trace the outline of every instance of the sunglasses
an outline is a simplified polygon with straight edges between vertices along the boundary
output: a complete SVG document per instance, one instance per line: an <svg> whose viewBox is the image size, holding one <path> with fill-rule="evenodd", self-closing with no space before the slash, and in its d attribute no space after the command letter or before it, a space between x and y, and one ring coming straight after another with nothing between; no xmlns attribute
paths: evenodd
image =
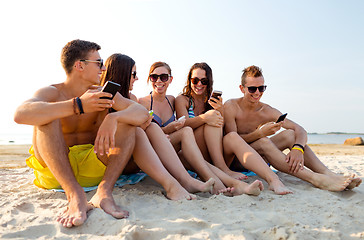
<svg viewBox="0 0 364 240"><path fill-rule="evenodd" d="M157 82L158 78L163 82L165 82L169 80L170 75L168 74L159 74L161 75L155 74L151 74L149 77L152 82Z"/></svg>
<svg viewBox="0 0 364 240"><path fill-rule="evenodd" d="M138 72L134 71L130 74L132 75L135 80L137 74L137 73Z"/></svg>
<svg viewBox="0 0 364 240"><path fill-rule="evenodd" d="M103 60L104 59L96 60L86 60L84 59L79 61L83 62L87 62L98 63L100 69L102 69L103 65L104 65Z"/></svg>
<svg viewBox="0 0 364 240"><path fill-rule="evenodd" d="M201 82L202 85L208 85L209 81L207 78L204 78L200 79L196 77L192 78L191 77L191 82L196 85L197 84L199 83L197 82Z"/></svg>
<svg viewBox="0 0 364 240"><path fill-rule="evenodd" d="M259 86L257 87L255 86L251 86L247 87L250 94L251 93L255 93L257 90L258 89L261 93L265 91L267 86L265 85L261 85L263 86Z"/></svg>

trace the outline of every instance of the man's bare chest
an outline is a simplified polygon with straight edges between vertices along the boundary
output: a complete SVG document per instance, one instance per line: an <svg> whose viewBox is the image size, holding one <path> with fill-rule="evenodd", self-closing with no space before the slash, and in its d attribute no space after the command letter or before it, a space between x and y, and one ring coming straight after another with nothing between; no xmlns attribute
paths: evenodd
<svg viewBox="0 0 364 240"><path fill-rule="evenodd" d="M93 132L97 131L102 122L103 119L105 114L103 114L100 112L96 112L92 113L88 113L80 115L75 115L61 119L62 130L64 134L83 133L89 132Z"/></svg>

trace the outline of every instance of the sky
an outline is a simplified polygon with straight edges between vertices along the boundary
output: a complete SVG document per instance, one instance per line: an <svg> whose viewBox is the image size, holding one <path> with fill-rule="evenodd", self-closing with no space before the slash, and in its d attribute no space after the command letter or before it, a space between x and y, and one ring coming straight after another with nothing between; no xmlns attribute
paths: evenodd
<svg viewBox="0 0 364 240"><path fill-rule="evenodd" d="M280 0L274 1L254 1L238 0L234 1L196 0L192 1L154 0L87 1L67 0L57 1L13 0L0 2L0 19L2 36L0 40L3 56L0 61L3 68L0 101L3 113L0 119L0 134L31 133L32 126L17 125L13 120L14 111L22 102L30 98L37 89L55 83L64 81L66 76L60 62L61 49L69 41L79 39L97 42L101 47L100 54L105 61L112 53L123 53L135 59L139 80L134 85L133 93L138 97L143 97L151 91L151 86L147 84L147 77L150 66L157 61L167 62L172 68L173 81L166 93L177 96L182 90L190 67L197 62L207 62L213 70L214 89L223 91L224 102L231 98L242 97L239 87L242 70L252 64L262 68L267 88L261 101L267 103L284 113L288 113L287 117L303 126L307 131L320 133L335 132L364 133L364 1L315 0L297 1Z"/></svg>

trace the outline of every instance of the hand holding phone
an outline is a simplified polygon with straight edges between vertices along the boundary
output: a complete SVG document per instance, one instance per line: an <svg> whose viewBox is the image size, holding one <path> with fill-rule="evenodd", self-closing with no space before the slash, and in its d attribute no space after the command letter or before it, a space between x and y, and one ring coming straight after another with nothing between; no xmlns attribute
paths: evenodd
<svg viewBox="0 0 364 240"><path fill-rule="evenodd" d="M108 99L112 100L117 92L121 87L121 85L117 83L111 81L107 81L105 85L104 86L101 91L103 92L107 92L112 94L112 95L111 99L110 97L100 97L100 99Z"/></svg>
<svg viewBox="0 0 364 240"><path fill-rule="evenodd" d="M286 119L287 113L283 114L278 118L279 119L275 122L278 123L282 121L284 121L285 117Z"/></svg>
<svg viewBox="0 0 364 240"><path fill-rule="evenodd" d="M217 98L222 96L222 91L216 90L215 89L212 93L210 99L212 97L217 99L219 99Z"/></svg>

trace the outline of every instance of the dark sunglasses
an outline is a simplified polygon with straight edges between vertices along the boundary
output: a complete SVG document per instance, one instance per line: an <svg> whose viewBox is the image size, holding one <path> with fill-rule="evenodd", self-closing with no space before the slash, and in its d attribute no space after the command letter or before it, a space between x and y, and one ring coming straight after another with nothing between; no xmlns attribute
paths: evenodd
<svg viewBox="0 0 364 240"><path fill-rule="evenodd" d="M135 80L137 74L137 73L138 72L134 71L130 74L132 75Z"/></svg>
<svg viewBox="0 0 364 240"><path fill-rule="evenodd" d="M259 87L253 86L251 86L247 87L250 94L251 93L255 93L258 88L259 92L261 92L261 93L265 91L267 86L265 85L261 85L263 86L257 86Z"/></svg>
<svg viewBox="0 0 364 240"><path fill-rule="evenodd" d="M196 78L191 78L191 82L196 85L200 81L202 85L208 85L209 80L206 78L198 79L200 78L194 77Z"/></svg>
<svg viewBox="0 0 364 240"><path fill-rule="evenodd" d="M157 82L158 78L163 82L164 82L168 81L170 76L168 75L170 74L159 74L161 75L155 74L151 74L149 77L152 82Z"/></svg>
<svg viewBox="0 0 364 240"><path fill-rule="evenodd" d="M87 60L83 59L79 61L86 62L98 63L100 69L102 69L103 65L104 65L103 60L104 59L96 60Z"/></svg>

